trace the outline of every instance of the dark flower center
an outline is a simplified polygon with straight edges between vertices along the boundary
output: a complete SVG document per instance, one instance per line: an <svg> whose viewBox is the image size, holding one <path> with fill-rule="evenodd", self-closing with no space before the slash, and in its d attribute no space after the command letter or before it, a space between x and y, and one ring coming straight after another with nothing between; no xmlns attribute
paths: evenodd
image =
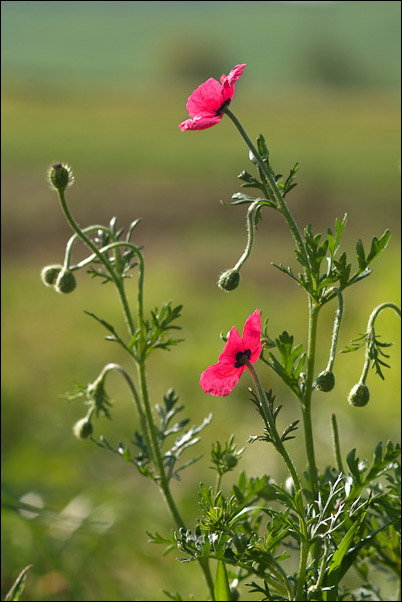
<svg viewBox="0 0 402 602"><path fill-rule="evenodd" d="M215 113L215 116L218 116L222 114L223 113L223 109L230 104L231 100L231 98L228 98L219 108Z"/></svg>
<svg viewBox="0 0 402 602"><path fill-rule="evenodd" d="M236 361L234 365L237 368L239 368L245 364L247 360L249 360L251 355L251 351L252 350L248 349L247 350L238 352L235 357L236 357Z"/></svg>

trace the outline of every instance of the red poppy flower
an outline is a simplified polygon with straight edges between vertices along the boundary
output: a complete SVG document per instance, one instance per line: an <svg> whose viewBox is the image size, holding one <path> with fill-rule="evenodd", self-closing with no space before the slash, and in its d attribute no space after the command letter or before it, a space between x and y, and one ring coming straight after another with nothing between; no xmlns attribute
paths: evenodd
<svg viewBox="0 0 402 602"><path fill-rule="evenodd" d="M247 367L244 362L246 358L252 365L258 360L262 349L261 340L261 320L260 311L257 310L247 318L243 330L243 336L241 337L236 328L232 328L223 351L219 357L218 363L210 366L203 372L200 378L200 384L204 392L217 396L226 396L232 391L239 381L240 377Z"/></svg>
<svg viewBox="0 0 402 602"><path fill-rule="evenodd" d="M191 118L181 123L179 127L182 131L189 130L199 130L208 128L220 122L223 116L223 108L229 104L234 94L234 84L239 79L242 74L245 64L241 64L235 66L230 72L228 76L222 75L219 83L215 78L210 78L199 86L190 96L186 105L187 110Z"/></svg>

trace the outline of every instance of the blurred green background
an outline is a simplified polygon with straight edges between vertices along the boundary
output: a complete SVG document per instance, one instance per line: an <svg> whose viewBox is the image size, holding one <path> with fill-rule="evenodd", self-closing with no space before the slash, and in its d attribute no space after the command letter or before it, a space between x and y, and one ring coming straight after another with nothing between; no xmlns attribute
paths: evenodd
<svg viewBox="0 0 402 602"><path fill-rule="evenodd" d="M351 255L358 237L367 244L389 227L393 234L385 254L374 264L374 274L345 295L346 312L339 349L365 328L371 308L386 300L399 303L400 53L400 2L19 2L2 1L2 27L3 359L3 543L2 595L25 565L33 564L23 600L163 600L162 588L201 599L205 591L196 566L176 562L177 553L162 558L162 549L148 544L146 530L167 534L173 526L155 487L118 458L72 436L71 427L85 412L80 402L67 402L59 395L94 379L107 361L126 361L117 347L102 342L105 332L82 311L93 311L122 330L123 325L115 292L80 273L76 293L63 297L42 286L38 275L43 265L61 262L69 230L45 178L47 167L58 160L72 165L77 183L67 192L71 209L80 224L107 223L115 215L122 227L141 216L135 240L145 248L147 309L169 299L183 304L182 335L187 340L170 353L156 352L148 365L152 401L158 404L169 386L176 389L193 424L213 410L214 419L197 448L205 457L186 472L174 490L186 522L193 527L198 513L198 481L214 482L208 456L211 442L235 435L240 447L261 427L248 399L246 376L228 399L207 397L198 386L199 373L218 358L222 345L218 335L236 324L239 328L252 310L260 307L274 337L286 328L300 343L306 340L306 299L270 262L295 265L292 238L277 214L267 212L259 226L254 253L243 269L241 287L229 295L216 288L217 275L236 262L245 245L244 208L221 205L240 189L236 174L251 167L247 150L228 119L208 131L180 133L177 125L186 118L185 101L194 88L210 76L218 78L238 63L247 63L231 107L254 139L262 132L269 144L275 169L284 173L299 160L299 185L291 194L288 202L301 228L310 223L321 232L348 213L344 245ZM362 410L347 406L346 395L361 373L363 354L340 355L336 367L337 387L331 394L316 396L314 426L320 467L332 462L328 416L337 412L344 455L355 446L360 456L370 457L377 441L399 440L399 329L394 315L383 314L377 324L383 341L395 341L384 383L370 374L371 403ZM115 401L112 422L100 421L95 428L112 442L129 442L138 425L126 390L117 377L111 377L107 391ZM286 475L271 450L257 443L249 447L240 468L256 476L267 472L280 482ZM299 408L277 378L260 366L266 387L274 387L286 421L299 419ZM322 312L317 370L325 368L334 307ZM288 444L300 471L304 469L302 433ZM22 501L39 507L35 514L17 510ZM129 292L135 302L134 279Z"/></svg>

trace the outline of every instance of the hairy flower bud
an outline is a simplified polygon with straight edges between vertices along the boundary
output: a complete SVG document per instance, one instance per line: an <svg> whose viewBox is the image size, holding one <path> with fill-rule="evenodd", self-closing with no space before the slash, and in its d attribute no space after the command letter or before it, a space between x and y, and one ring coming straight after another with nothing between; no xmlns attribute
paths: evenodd
<svg viewBox="0 0 402 602"><path fill-rule="evenodd" d="M74 177L71 169L68 165L64 165L60 163L56 163L49 169L48 176L51 187L60 192L63 192L68 186L72 185L74 181Z"/></svg>
<svg viewBox="0 0 402 602"><path fill-rule="evenodd" d="M335 377L332 371L326 370L320 373L317 377L315 383L315 388L323 392L327 392L331 391L334 387L335 383Z"/></svg>
<svg viewBox="0 0 402 602"><path fill-rule="evenodd" d="M368 403L369 399L369 390L367 386L363 383L357 383L352 389L349 394L348 399L350 404L356 407L363 407Z"/></svg>
<svg viewBox="0 0 402 602"><path fill-rule="evenodd" d="M66 269L62 269L56 279L55 286L56 291L62 294L66 294L72 292L76 287L76 281L75 277L71 271Z"/></svg>
<svg viewBox="0 0 402 602"><path fill-rule="evenodd" d="M233 269L231 269L226 271L221 274L218 280L218 286L223 290L227 292L231 291L237 288L239 284L240 278L240 271Z"/></svg>
<svg viewBox="0 0 402 602"><path fill-rule="evenodd" d="M56 282L57 278L59 274L62 269L61 265L56 264L54 265L45 266L41 272L41 278L43 283L47 286L54 286Z"/></svg>
<svg viewBox="0 0 402 602"><path fill-rule="evenodd" d="M84 439L92 435L93 431L93 425L91 421L86 417L76 422L73 428L73 432L75 436L79 439Z"/></svg>
<svg viewBox="0 0 402 602"><path fill-rule="evenodd" d="M228 453L223 458L225 463L228 468L232 469L238 464L238 460L236 456L233 454Z"/></svg>

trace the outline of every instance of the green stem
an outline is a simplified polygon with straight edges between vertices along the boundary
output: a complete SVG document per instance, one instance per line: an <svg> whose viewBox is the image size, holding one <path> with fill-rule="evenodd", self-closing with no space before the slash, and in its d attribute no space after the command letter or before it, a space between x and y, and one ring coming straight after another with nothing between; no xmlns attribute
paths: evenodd
<svg viewBox="0 0 402 602"><path fill-rule="evenodd" d="M304 395L302 399L302 411L305 439L305 443L307 458L313 493L318 493L318 473L315 459L314 444L311 415L311 401L312 397L314 373L318 314L321 307L312 300L311 296L309 299L309 326L308 335L307 358L307 370L305 384Z"/></svg>
<svg viewBox="0 0 402 602"><path fill-rule="evenodd" d="M337 465L338 471L343 473L343 467L340 449L339 436L338 428L337 424L336 415L331 413L331 422L333 441L334 452Z"/></svg>
<svg viewBox="0 0 402 602"><path fill-rule="evenodd" d="M282 457L287 466L295 486L295 490L298 491L301 489L300 481L293 463L277 431L275 423L266 395L258 376L253 366L247 358L244 361L250 372L257 390L259 398L269 429L269 433L272 439L273 444Z"/></svg>
<svg viewBox="0 0 402 602"><path fill-rule="evenodd" d="M297 587L294 599L296 601L303 601L303 593L305 582L306 571L309 548L309 545L302 539L301 544L298 578Z"/></svg>
<svg viewBox="0 0 402 602"><path fill-rule="evenodd" d="M305 438L307 457L314 492L318 490L317 471L314 452L314 448L311 418L311 400L314 370L317 324L317 320L319 308L310 297L309 299L309 334L307 360L307 373L305 391L302 403L302 410ZM245 131L241 123L228 107L224 107L223 111L232 121L254 156L260 168L266 176L275 196L277 208L285 218L290 228L300 253L307 258L306 248L303 239L295 221L289 210L278 186L274 176Z"/></svg>
<svg viewBox="0 0 402 602"><path fill-rule="evenodd" d="M261 170L266 176L270 186L272 188L277 204L277 208L285 218L290 228L298 248L303 257L307 256L303 239L296 223L288 208L286 203L279 189L274 176L249 137L239 120L237 118L228 107L224 107L223 111L232 121L254 156Z"/></svg>
<svg viewBox="0 0 402 602"><path fill-rule="evenodd" d="M76 266L70 266L71 262L71 257L74 246L76 242L80 237L76 233L71 236L66 245L64 264L63 264L65 268L73 270L83 266L80 264L86 265L92 261L96 257L93 253L87 260L85 260ZM94 225L82 229L82 233L87 233L101 230L107 232L110 236L110 231L107 227L99 225Z"/></svg>
<svg viewBox="0 0 402 602"><path fill-rule="evenodd" d="M240 269L250 255L253 246L254 238L254 213L260 201L254 201L249 207L247 213L247 243L244 251L242 255L232 270L240 270Z"/></svg>
<svg viewBox="0 0 402 602"><path fill-rule="evenodd" d="M286 450L284 445L277 431L274 419L264 390L256 372L249 360L244 360L246 365L250 371L259 396L260 402L264 412L273 444L282 457L286 464L293 480L296 492L301 490L301 485L296 470L292 461ZM303 516L299 515L299 523L302 534L301 542L298 584L294 600L298 601L302 600L302 596L305 579L307 561L309 549L308 536Z"/></svg>
<svg viewBox="0 0 402 602"><path fill-rule="evenodd" d="M143 298L144 270L144 262L141 252L131 243L121 243L117 242L108 245L109 249L124 245L134 249L138 257L139 262L138 299L138 326L139 330L138 353L139 359L137 363L142 396L145 412L146 432L150 443L150 450L158 475L158 484L171 513L178 528L186 528L171 494L168 481L165 472L157 435L154 424L148 395L145 368L145 360L144 356L145 350L144 315ZM130 335L134 335L136 330L126 295L123 281L116 273L107 257L103 254L81 229L72 216L66 202L63 190L57 189L63 212L70 226L77 235L88 247L108 271L118 291L123 308ZM214 600L214 585L207 560L201 559L199 563L204 574L212 600ZM139 401L138 397L134 398Z"/></svg>
<svg viewBox="0 0 402 602"><path fill-rule="evenodd" d="M173 518L178 528L187 530L183 520L176 505L170 490L169 483L166 475L157 435L154 424L149 398L147 384L145 365L145 360L140 360L137 364L141 389L142 397L144 405L147 425L147 430L151 444L151 452L153 457L154 465L158 474L158 485ZM209 566L208 559L199 559L199 564L203 573L212 600L214 600L214 583ZM140 324L143 325L142 319Z"/></svg>
<svg viewBox="0 0 402 602"><path fill-rule="evenodd" d="M103 255L92 241L88 238L75 221L67 205L63 190L59 189L58 192L63 212L70 226L77 235L91 250L106 268L114 282L118 291L123 308L127 323L131 336L135 333L135 327L126 295L123 282L116 273L108 259ZM141 276L141 268L140 270L140 278Z"/></svg>
<svg viewBox="0 0 402 602"><path fill-rule="evenodd" d="M334 287L328 291L328 293L335 292L338 298L338 307L336 311L334 322L329 359L326 371L332 371L335 359L338 339L341 324L343 313L343 297L341 291L337 288Z"/></svg>

